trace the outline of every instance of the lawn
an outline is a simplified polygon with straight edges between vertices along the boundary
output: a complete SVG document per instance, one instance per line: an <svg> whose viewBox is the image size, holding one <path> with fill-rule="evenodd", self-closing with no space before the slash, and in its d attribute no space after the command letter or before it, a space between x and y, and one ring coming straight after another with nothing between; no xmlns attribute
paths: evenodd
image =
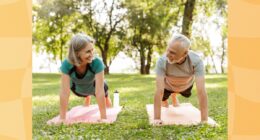
<svg viewBox="0 0 260 140"><path fill-rule="evenodd" d="M206 75L206 89L208 94L209 110L209 116L216 120L220 126L216 128L211 127L207 125L189 126L161 126L157 127L149 125L148 118L146 111L145 105L153 103L153 98L155 86L155 75L138 75L114 74L105 76L109 86L110 97L113 99L113 91L117 89L120 93L120 103L123 107L122 111L120 112L116 122L112 124L97 124L93 125L87 124L77 124L69 126L62 125L56 126L47 126L46 121L59 114L59 100L60 74L33 74L33 124L33 139L114 139L175 139L227 139L227 75ZM189 102L198 107L197 97L195 88L193 88L192 95L190 98L185 98L178 95L179 102ZM83 104L83 98L78 97L71 93L69 105L69 108ZM96 103L96 99L92 98L92 104Z"/></svg>

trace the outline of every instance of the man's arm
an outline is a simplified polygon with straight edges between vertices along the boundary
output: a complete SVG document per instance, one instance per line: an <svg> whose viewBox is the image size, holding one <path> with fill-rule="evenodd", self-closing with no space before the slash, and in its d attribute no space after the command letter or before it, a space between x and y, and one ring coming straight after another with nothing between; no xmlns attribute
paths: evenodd
<svg viewBox="0 0 260 140"><path fill-rule="evenodd" d="M162 98L161 94L163 93L164 89L164 77L162 76L158 76L157 74L156 81L156 90L154 98L154 120L160 120L161 118L161 104Z"/></svg>
<svg viewBox="0 0 260 140"><path fill-rule="evenodd" d="M199 103L201 114L201 122L205 122L206 121L207 123L208 117L208 104L207 95L205 87L205 80L204 76L196 76L195 79L197 90L198 97L199 101Z"/></svg>

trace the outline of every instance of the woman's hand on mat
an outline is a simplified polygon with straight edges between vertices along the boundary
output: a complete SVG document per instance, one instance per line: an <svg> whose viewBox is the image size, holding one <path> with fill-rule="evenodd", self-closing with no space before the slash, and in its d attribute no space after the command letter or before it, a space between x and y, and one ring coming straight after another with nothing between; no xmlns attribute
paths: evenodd
<svg viewBox="0 0 260 140"><path fill-rule="evenodd" d="M54 123L58 125L61 124L66 124L66 119L64 119L58 118L60 119L56 122Z"/></svg>
<svg viewBox="0 0 260 140"><path fill-rule="evenodd" d="M100 123L111 123L111 120L105 119L98 119L97 121Z"/></svg>
<svg viewBox="0 0 260 140"><path fill-rule="evenodd" d="M155 125L162 125L163 123L163 121L159 119L155 119L153 123Z"/></svg>

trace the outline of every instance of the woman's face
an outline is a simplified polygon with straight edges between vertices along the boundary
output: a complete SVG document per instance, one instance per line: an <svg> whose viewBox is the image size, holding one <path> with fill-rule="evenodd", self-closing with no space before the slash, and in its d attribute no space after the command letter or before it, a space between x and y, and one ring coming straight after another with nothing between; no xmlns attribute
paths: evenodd
<svg viewBox="0 0 260 140"><path fill-rule="evenodd" d="M91 63L94 57L94 49L93 44L90 43L86 45L86 47L81 50L78 54L82 63L84 64Z"/></svg>

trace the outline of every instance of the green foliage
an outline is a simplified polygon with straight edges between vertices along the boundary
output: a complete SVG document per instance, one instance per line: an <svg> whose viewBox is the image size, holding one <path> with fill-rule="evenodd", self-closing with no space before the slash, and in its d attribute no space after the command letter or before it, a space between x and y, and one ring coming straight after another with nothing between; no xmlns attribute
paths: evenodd
<svg viewBox="0 0 260 140"><path fill-rule="evenodd" d="M45 52L53 55L53 60L62 60L67 54L67 46L66 44L73 34L80 32L84 32L93 37L96 41L96 45L99 54L101 54L104 63L107 67L105 72L109 72L109 67L118 52L123 51L135 60L140 65L141 72L149 73L150 68L154 66L155 62L153 56L154 52L161 54L164 52L167 45L167 41L172 31L181 31L182 25L180 25L184 15L185 0L123 0L125 1L115 0L110 1L102 0L88 0L84 1L68 0L38 0L33 6L33 43L37 52ZM226 22L227 14L227 0L221 0L216 1L212 0L196 0L195 9L193 14L194 20L193 25L197 23L205 29L204 25L207 23L210 16L215 15L224 18L224 23L217 19L215 22L222 31L223 42L227 39L227 26ZM211 48L198 46L198 44L208 45L209 39L204 37L204 32L196 27L192 29L192 33L201 33L191 37L197 44L192 48L203 52L207 58ZM221 49L215 50L222 53L218 55L221 60L225 59L226 46L225 43Z"/></svg>
<svg viewBox="0 0 260 140"><path fill-rule="evenodd" d="M220 13L223 17L226 13L227 15L227 0L197 0L196 3L195 15L199 15L197 14L201 13L205 14L208 18L209 17L214 14L216 13Z"/></svg>
<svg viewBox="0 0 260 140"><path fill-rule="evenodd" d="M50 119L59 114L59 98L60 74L33 74L33 89L32 93L33 109L32 108L33 116L32 120L33 122L33 139L114 139L192 139L227 139L227 75L206 75L206 89L208 94L209 114L220 126L216 128L211 127L207 125L189 126L165 126L157 127L149 125L148 117L145 106L147 104L152 104L155 90L155 75L107 75L106 79L108 83L110 96L113 100L113 96L112 92L117 89L120 93L120 103L123 107L123 108L118 117L116 122L112 124L99 124L95 125L87 124L77 124L69 126L59 125L61 126L49 126L45 123ZM190 102L198 108L198 104L196 92L196 88L194 87L192 96L189 98L178 96L179 102ZM77 97L71 93L69 104L69 109L75 106L83 104L84 99ZM92 104L96 104L96 99L92 96Z"/></svg>
<svg viewBox="0 0 260 140"><path fill-rule="evenodd" d="M71 34L73 27L75 28L73 24L74 16L74 11L75 11L73 7L74 3L72 1L68 0L51 0L47 1L39 1L39 3L34 5L33 8L33 15L34 19L33 24L34 28L33 33L33 44L37 47L34 49L38 52L46 52L54 55L53 60L59 59L61 62L64 57L67 49L66 44L68 40L71 36Z"/></svg>
<svg viewBox="0 0 260 140"><path fill-rule="evenodd" d="M202 52L204 57L205 58L210 55L211 51L211 48L209 40L204 39L203 37L197 36L195 37L193 37L192 40L192 44L191 49L194 50L199 51L197 52Z"/></svg>
<svg viewBox="0 0 260 140"><path fill-rule="evenodd" d="M226 44L227 38L227 2L226 0L222 0L216 1L212 0L206 1L202 0L198 0L196 4L194 23L193 30L192 29L193 34L192 39L192 49L196 51L199 51L203 53L203 60L207 60L206 70L208 73L210 69L214 68L214 70L217 74L217 68L216 63L215 61L220 61L221 73L224 73L224 69L226 57L227 43ZM213 47L210 43L210 32L208 32L210 25L211 27L216 26L216 33L220 34L222 38L219 44L214 46ZM214 61L213 60L217 58L218 59Z"/></svg>
<svg viewBox="0 0 260 140"><path fill-rule="evenodd" d="M98 47L103 59L104 64L106 65L106 69L105 72L109 72L109 66L112 61L119 51L124 47L120 41L123 36L125 36L124 24L123 23L125 19L125 10L122 5L121 1L117 0L108 1L102 0L104 1L85 1L81 3L78 3L81 8L81 14L82 14L81 18L86 27L86 32L96 40L96 46Z"/></svg>
<svg viewBox="0 0 260 140"><path fill-rule="evenodd" d="M155 50L161 50L165 48L167 39L172 25L178 21L178 15L181 9L177 6L179 1L175 1L175 5L173 2L156 0L151 1L143 0L134 1L126 0L125 5L128 10L127 13L127 18L129 23L128 27L128 31L126 44L130 45L126 49L127 54L132 57L137 53L133 52L135 50L138 54L137 56L140 61L140 70L142 74L149 74L149 69L151 65L152 61L152 55ZM127 51L131 49L132 51Z"/></svg>

